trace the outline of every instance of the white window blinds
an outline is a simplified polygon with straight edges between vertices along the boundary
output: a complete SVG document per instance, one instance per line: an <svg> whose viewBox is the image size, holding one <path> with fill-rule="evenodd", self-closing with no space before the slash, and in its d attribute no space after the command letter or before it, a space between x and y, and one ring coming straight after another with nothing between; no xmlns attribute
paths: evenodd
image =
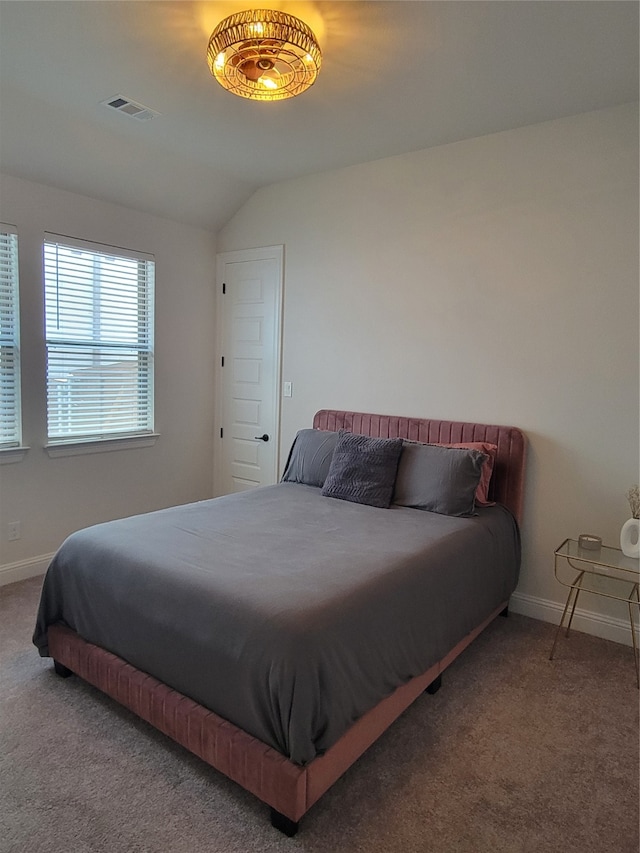
<svg viewBox="0 0 640 853"><path fill-rule="evenodd" d="M15 230L0 224L0 449L20 446L21 440L20 393L19 332L18 258L18 239Z"/></svg>
<svg viewBox="0 0 640 853"><path fill-rule="evenodd" d="M75 442L147 434L153 432L153 323L154 261L148 256L116 248L87 243L47 233L44 245L45 309L46 316L48 437L50 443Z"/></svg>

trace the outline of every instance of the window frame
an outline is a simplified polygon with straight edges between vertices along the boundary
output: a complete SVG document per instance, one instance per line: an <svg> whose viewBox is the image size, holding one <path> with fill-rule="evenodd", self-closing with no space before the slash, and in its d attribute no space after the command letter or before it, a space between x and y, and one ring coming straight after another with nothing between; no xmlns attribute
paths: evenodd
<svg viewBox="0 0 640 853"><path fill-rule="evenodd" d="M3 245L0 249L0 258L6 263L7 269L6 280L1 288L4 292L4 296L0 296L0 345L12 351L11 365L9 373L10 379L7 389L13 396L13 405L9 411L12 424L9 438L3 439L0 435L0 463L20 461L28 448L22 444L23 438L21 379L20 324L19 238L18 230L15 226L2 222L0 226L0 233Z"/></svg>
<svg viewBox="0 0 640 853"><path fill-rule="evenodd" d="M155 256L146 253L45 231L43 245L43 269L46 359L47 376L46 399L47 431L46 453L53 457L154 445L158 435L154 430L155 414L154 389L155 265ZM144 400L144 426L120 430L100 428L80 430L82 423L74 425L66 432L55 431L52 427L54 417L49 376L56 348L63 348L70 355L77 350L78 358L87 357L88 351L94 350L98 358L104 353L115 352L120 346L129 359L137 351L140 364L140 356L144 356L145 369L138 368L136 376L143 379L144 393L138 386L136 407L140 413L140 402ZM55 267L51 267L49 252L58 248L93 255L93 267L100 266L104 258L128 261L132 260L145 266L138 268L137 291L129 290L138 307L135 317L137 340L119 341L120 330L116 330L114 339L110 341L100 333L52 334L49 328L49 299L58 297L66 285L60 285L60 273L65 271L56 254ZM98 275L88 288L83 274L79 283L101 322L106 322L107 314L102 306L96 309L96 300L100 300L100 290L105 280ZM110 293L111 297L124 282L116 282ZM91 412L88 406L81 411L81 418L87 417ZM69 266L65 270L70 274L74 269ZM108 320L113 326L113 315ZM78 312L77 318L81 319L82 313ZM145 316L140 318L141 309ZM95 413L98 420L98 406Z"/></svg>

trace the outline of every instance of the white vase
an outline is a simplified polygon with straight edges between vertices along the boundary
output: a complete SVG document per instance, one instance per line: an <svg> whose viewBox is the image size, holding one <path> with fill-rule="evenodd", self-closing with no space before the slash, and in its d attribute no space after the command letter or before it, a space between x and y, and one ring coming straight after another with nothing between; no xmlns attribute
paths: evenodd
<svg viewBox="0 0 640 853"><path fill-rule="evenodd" d="M640 519L635 518L631 518L626 521L622 527L620 535L620 546L625 556L635 558L640 557Z"/></svg>

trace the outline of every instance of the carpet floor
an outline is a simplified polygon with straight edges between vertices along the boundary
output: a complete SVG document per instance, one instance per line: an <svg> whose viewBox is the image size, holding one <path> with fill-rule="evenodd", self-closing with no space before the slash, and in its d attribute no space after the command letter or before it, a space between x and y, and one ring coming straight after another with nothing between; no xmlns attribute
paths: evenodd
<svg viewBox="0 0 640 853"><path fill-rule="evenodd" d="M30 644L41 581L37 578L0 588L0 850L4 853L291 853L604 853L639 853L639 791L638 695L631 648L575 632L560 639L554 662L548 660L555 627L520 615L498 618L444 674L441 691L420 698L304 817L298 835L290 840L269 826L268 807L78 678L60 679Z"/></svg>

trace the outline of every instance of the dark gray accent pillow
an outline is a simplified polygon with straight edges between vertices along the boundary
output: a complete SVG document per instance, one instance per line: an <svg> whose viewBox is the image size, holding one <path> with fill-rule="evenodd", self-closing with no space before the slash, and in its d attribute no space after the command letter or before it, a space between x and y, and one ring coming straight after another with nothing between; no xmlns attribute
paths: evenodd
<svg viewBox="0 0 640 853"><path fill-rule="evenodd" d="M319 487L323 486L328 472L335 447L338 440L338 433L334 431L328 431L313 429L303 429L298 432L292 446L281 482L294 482Z"/></svg>
<svg viewBox="0 0 640 853"><path fill-rule="evenodd" d="M328 474L322 490L323 495L353 502L384 508L388 508L391 501L402 445L402 439L375 438L340 430Z"/></svg>
<svg viewBox="0 0 640 853"><path fill-rule="evenodd" d="M475 495L481 475L485 454L476 450L453 448L410 442L405 442L399 464L392 502L399 505L454 516L467 516L473 514L475 507Z"/></svg>

